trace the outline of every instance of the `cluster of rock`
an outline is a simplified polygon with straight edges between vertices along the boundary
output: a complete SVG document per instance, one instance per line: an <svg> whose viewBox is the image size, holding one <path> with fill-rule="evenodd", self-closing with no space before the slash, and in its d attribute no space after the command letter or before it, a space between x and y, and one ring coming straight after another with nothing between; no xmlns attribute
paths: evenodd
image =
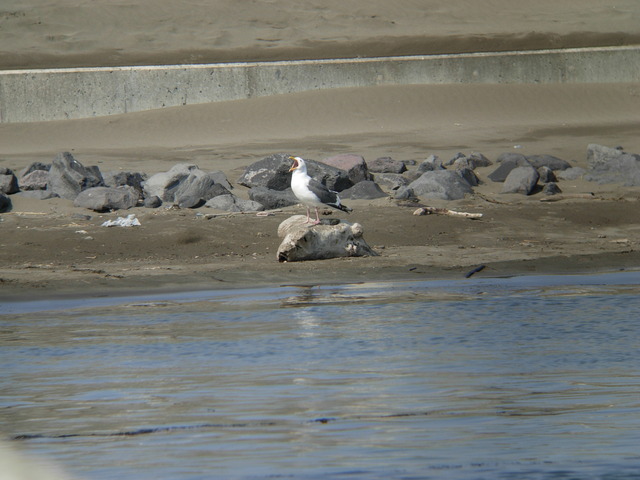
<svg viewBox="0 0 640 480"><path fill-rule="evenodd" d="M290 189L290 154L281 153L270 155L248 166L237 182L249 189L249 201L232 194L233 187L222 171L205 172L193 164L177 164L168 171L149 176L136 172L101 172L97 166L84 167L68 151L57 155L51 164L34 163L16 175L8 168L0 167L0 213L11 208L10 194L18 193L42 199L57 197L73 200L75 205L101 212L141 206L156 208L163 204L176 205L182 208L210 207L225 211L256 211L281 208L299 203ZM421 163L413 161L398 161L386 156L366 163L362 156L347 154L326 158L319 162L307 159L309 174L340 195L342 199L372 199L391 196L397 199L417 198L455 200L473 192L473 188L481 183L475 169L492 166L493 162L480 153L460 154L445 163L433 154ZM551 195L561 192L557 181L581 178L601 183L622 183L628 186L640 185L640 155L625 152L621 149L592 144L587 147L587 170L572 166L566 161L550 155L524 155L512 152L503 154L496 159L497 167L488 176L489 181L502 183L501 192L528 195L539 192Z"/></svg>

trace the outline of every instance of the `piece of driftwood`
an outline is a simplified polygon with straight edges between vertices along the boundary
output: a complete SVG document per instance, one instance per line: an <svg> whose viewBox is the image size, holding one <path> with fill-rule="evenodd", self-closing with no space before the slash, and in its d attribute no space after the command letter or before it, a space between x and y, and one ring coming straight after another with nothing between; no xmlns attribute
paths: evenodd
<svg viewBox="0 0 640 480"><path fill-rule="evenodd" d="M374 256L378 255L369 246L363 237L363 230L361 225L357 223L352 224L345 222L329 222L316 225L306 223L306 217L302 215L296 215L283 221L278 228L278 235L283 240L277 251L277 258L279 262L286 262L327 259L341 257Z"/></svg>
<svg viewBox="0 0 640 480"><path fill-rule="evenodd" d="M413 212L413 215L421 216L422 215L436 214L454 216L475 219L481 218L484 214L477 213L460 212L444 208L428 207L429 206L419 208Z"/></svg>

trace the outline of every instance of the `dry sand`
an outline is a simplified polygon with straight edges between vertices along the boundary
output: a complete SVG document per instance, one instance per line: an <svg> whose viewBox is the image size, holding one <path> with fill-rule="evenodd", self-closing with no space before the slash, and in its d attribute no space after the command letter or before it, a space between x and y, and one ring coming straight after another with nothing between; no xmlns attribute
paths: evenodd
<svg viewBox="0 0 640 480"><path fill-rule="evenodd" d="M290 207L271 216L237 215L205 219L210 210L142 210L101 214L75 208L67 200L36 201L13 195L13 211L0 215L0 299L35 298L56 294L114 294L145 290L236 287L253 285L458 277L480 264L488 266L477 275L595 271L639 267L639 189L577 181L560 182L564 194L549 203L541 196L503 195L487 177L491 167L478 171L483 182L475 196L455 202L429 201L429 205L482 213L481 221L441 216L412 216L413 206L399 206L391 199L351 202L355 213L344 219L362 223L366 239L381 256L285 264L276 262L277 226L286 216L304 212L300 207ZM18 171L33 161L50 162L58 151L70 150L85 165L97 164L102 170L163 171L180 162L197 163L202 169L222 169L233 184L246 165L271 153L286 152L320 160L335 153L357 153L369 160L384 156L420 162L433 153L446 160L458 152L479 151L494 160L501 152L550 153L584 168L587 144L622 145L629 152L640 152L640 83L607 85L478 85L388 86L316 92L174 108L84 120L0 125L0 164ZM5 3L0 14L0 49L11 43L11 54L1 54L5 67L46 66L311 57L397 53L430 53L435 50L505 49L634 43L640 6L636 1L616 2L616 7L589 0L571 8L560 2L492 1L480 10L475 1L430 2L361 2L363 6L353 10L335 2L256 2L238 9L239 2L216 2L215 16L204 3L173 4L167 1L66 1L48 5L36 1ZM104 228L102 221L135 212L143 226L135 228ZM246 188L237 185L234 193L246 197Z"/></svg>

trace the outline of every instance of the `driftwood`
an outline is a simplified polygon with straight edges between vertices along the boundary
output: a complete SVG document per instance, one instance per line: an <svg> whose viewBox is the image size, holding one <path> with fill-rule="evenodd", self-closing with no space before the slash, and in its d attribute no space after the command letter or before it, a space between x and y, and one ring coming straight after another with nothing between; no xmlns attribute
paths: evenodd
<svg viewBox="0 0 640 480"><path fill-rule="evenodd" d="M429 206L419 208L413 212L413 215L421 216L422 215L436 214L454 216L475 219L481 218L484 215L480 213L474 213L460 212L444 208L428 207Z"/></svg>
<svg viewBox="0 0 640 480"><path fill-rule="evenodd" d="M357 223L338 222L334 224L323 223L316 225L306 223L306 217L302 215L297 215L284 220L278 228L278 235L283 240L277 251L277 258L279 262L285 262L326 259L340 257L374 256L378 255L369 246L364 239L362 226Z"/></svg>

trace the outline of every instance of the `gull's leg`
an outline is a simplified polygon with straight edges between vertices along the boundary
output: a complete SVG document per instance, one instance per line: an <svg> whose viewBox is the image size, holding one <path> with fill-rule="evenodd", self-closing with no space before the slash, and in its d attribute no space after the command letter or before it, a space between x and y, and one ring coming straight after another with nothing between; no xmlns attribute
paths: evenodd
<svg viewBox="0 0 640 480"><path fill-rule="evenodd" d="M321 223L319 216L318 207L315 207L316 219L314 223L316 225Z"/></svg>

